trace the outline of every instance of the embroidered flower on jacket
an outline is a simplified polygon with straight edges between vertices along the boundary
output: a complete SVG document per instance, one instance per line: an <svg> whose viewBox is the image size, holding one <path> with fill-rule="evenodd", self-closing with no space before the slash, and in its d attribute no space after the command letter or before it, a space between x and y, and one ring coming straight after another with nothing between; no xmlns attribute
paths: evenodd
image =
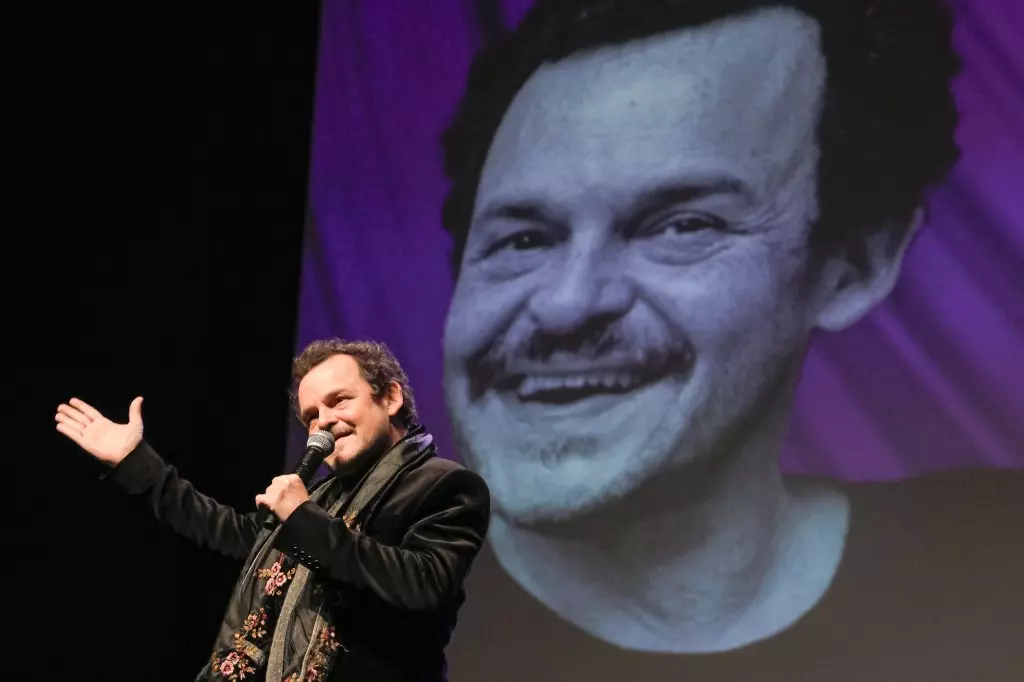
<svg viewBox="0 0 1024 682"><path fill-rule="evenodd" d="M248 615L243 624L240 633L235 633L236 647L236 652L242 651L238 647L238 640L247 637L253 640L257 640L266 635L266 631L263 627L267 621L267 615L264 608L260 608L259 610Z"/></svg>
<svg viewBox="0 0 1024 682"><path fill-rule="evenodd" d="M283 596L283 590L279 589L289 580L293 578L296 571L294 567L286 572L282 570L282 559L278 559L270 568L259 569L257 574L260 579L266 579L264 590L265 594L269 596Z"/></svg>
<svg viewBox="0 0 1024 682"><path fill-rule="evenodd" d="M232 652L222 661L216 656L213 657L212 664L212 669L218 673L220 678L232 681L237 681L244 680L255 675L256 671L249 658L236 652Z"/></svg>
<svg viewBox="0 0 1024 682"><path fill-rule="evenodd" d="M261 608L247 616L239 631L234 634L234 650L227 653L222 659L219 652L213 655L211 661L211 669L217 673L221 679L232 681L246 680L256 674L256 668L253 659L246 653L251 650L258 656L259 648L254 644L267 635L266 625L268 617L265 609Z"/></svg>
<svg viewBox="0 0 1024 682"><path fill-rule="evenodd" d="M337 641L335 628L331 626L321 632L316 643L310 662L304 673L295 672L284 678L281 682L324 682L333 662L333 653L342 645Z"/></svg>

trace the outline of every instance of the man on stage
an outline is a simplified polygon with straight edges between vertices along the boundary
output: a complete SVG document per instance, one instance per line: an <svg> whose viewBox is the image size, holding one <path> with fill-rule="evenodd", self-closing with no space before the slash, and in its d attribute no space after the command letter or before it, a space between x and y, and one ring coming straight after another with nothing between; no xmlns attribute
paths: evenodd
<svg viewBox="0 0 1024 682"><path fill-rule="evenodd" d="M489 490L480 476L436 455L432 437L419 423L409 382L398 362L384 344L333 339L310 343L293 363L298 414L310 433L329 432L336 444L324 461L332 475L306 488L298 474L277 476L255 502L281 522L264 529L258 511L242 514L200 493L144 441L140 397L131 402L128 424L113 423L79 398L57 407L57 430L112 469L106 476L129 493L144 496L156 517L187 538L245 562L210 658L196 680L281 680L438 681L446 679L445 649L455 625L457 612L465 598L463 583L483 542L489 525Z"/></svg>

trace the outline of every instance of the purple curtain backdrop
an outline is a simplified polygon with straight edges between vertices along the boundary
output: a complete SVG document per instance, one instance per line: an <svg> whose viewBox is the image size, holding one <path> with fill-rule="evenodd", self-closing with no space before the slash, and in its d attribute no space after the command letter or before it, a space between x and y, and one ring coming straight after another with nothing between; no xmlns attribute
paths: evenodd
<svg viewBox="0 0 1024 682"><path fill-rule="evenodd" d="M909 251L898 287L886 302L858 325L839 334L816 336L802 377L791 433L781 459L784 470L857 480L899 478L953 466L1024 467L1024 175L1024 25L1020 0L952 0L956 18L954 42L966 65L954 88L962 116L957 138L963 152L960 163L931 198L931 217ZM452 285L447 258L451 243L439 222L445 188L438 135L448 121L463 87L469 62L480 41L476 17L470 0L325 0L323 10L309 200L309 217L301 284L297 347L324 336L379 339L389 344L401 360L415 388L419 410L445 456L456 459L441 393L441 334ZM506 23L515 23L530 4L530 0L505 0L501 6Z"/></svg>

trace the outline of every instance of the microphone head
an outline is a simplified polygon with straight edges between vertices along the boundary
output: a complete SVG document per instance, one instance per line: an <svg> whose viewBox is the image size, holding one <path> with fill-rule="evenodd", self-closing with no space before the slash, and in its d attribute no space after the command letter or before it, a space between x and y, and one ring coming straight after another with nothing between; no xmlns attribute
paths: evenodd
<svg viewBox="0 0 1024 682"><path fill-rule="evenodd" d="M323 453L324 458L334 450L336 440L332 434L326 430L320 430L310 435L306 444L307 449L312 448Z"/></svg>

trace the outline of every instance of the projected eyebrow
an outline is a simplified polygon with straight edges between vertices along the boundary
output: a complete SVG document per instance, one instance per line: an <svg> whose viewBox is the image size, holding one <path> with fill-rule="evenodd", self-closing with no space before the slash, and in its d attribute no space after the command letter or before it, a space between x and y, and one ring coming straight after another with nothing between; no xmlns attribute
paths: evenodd
<svg viewBox="0 0 1024 682"><path fill-rule="evenodd" d="M670 182L645 189L630 201L624 213L631 214L667 205L683 204L715 196L733 196L747 203L754 203L755 194L750 186L738 178L727 176L713 177ZM558 209L559 202L549 196L541 196L500 199L489 202L474 219L474 222L484 222L495 219L552 224L563 224L567 221L562 211Z"/></svg>
<svg viewBox="0 0 1024 682"><path fill-rule="evenodd" d="M669 183L646 190L632 203L630 213L654 206L661 206L673 204L683 204L715 196L730 196L738 198L747 203L753 203L755 198L752 188L740 179L731 177L716 177L699 182Z"/></svg>
<svg viewBox="0 0 1024 682"><path fill-rule="evenodd" d="M506 203L502 201L490 203L473 221L477 222L483 222L496 219L512 220L522 222L530 222L549 223L558 222L545 206L550 205L548 201L541 199L523 199Z"/></svg>

